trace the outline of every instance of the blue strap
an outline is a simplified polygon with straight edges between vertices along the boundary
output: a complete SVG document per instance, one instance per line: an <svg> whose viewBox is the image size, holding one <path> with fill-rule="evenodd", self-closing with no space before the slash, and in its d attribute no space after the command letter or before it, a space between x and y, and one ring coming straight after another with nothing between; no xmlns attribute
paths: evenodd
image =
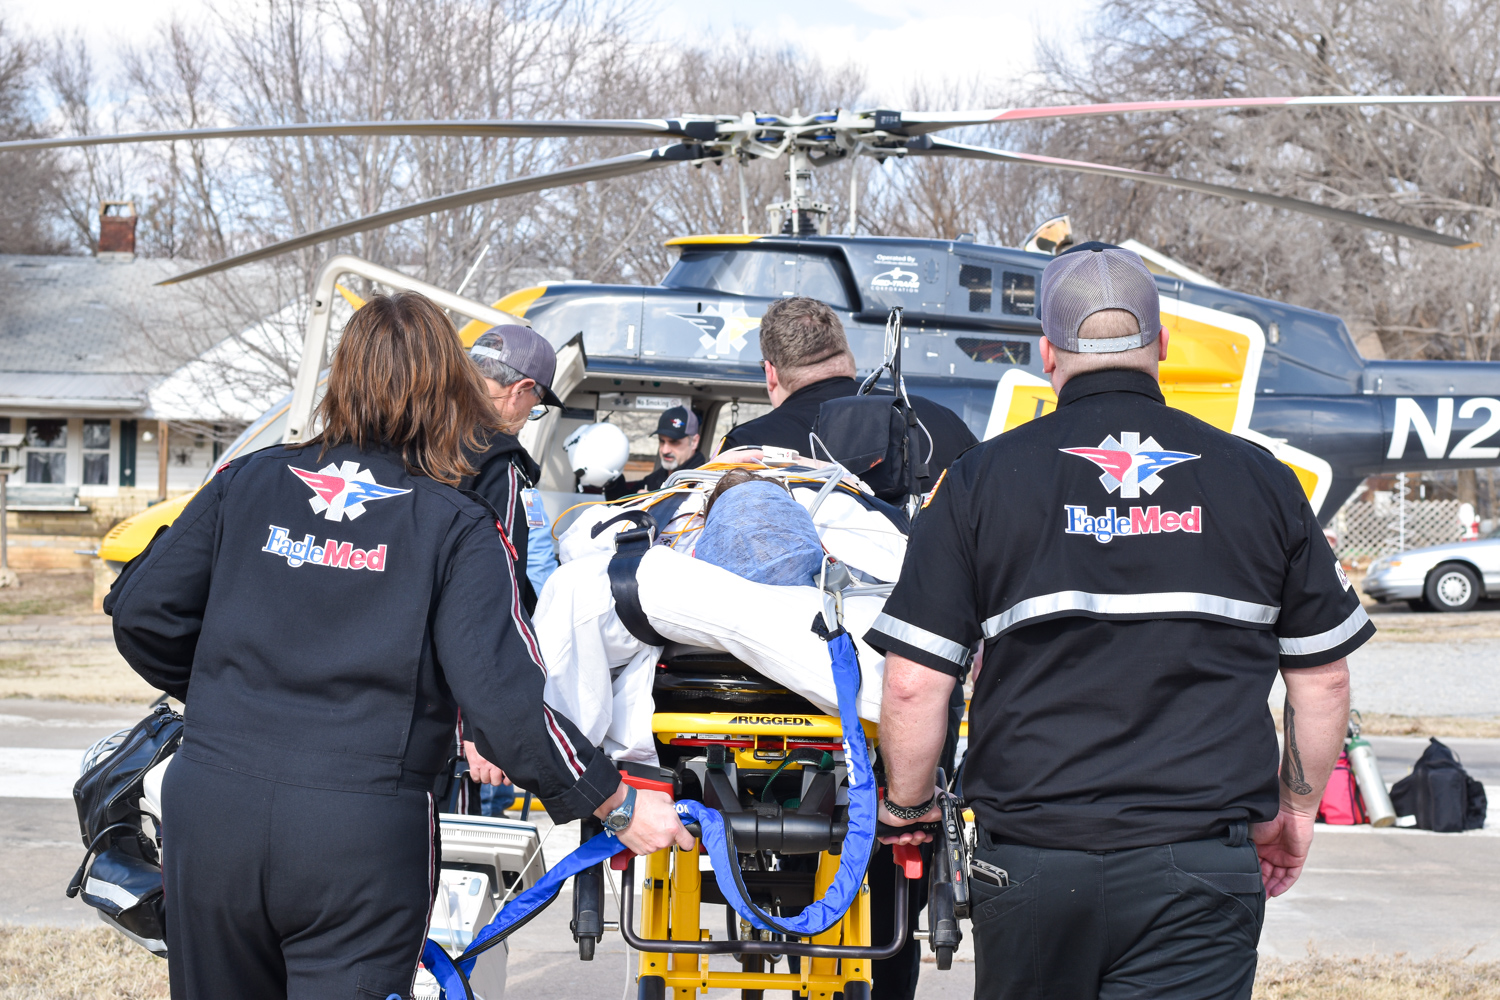
<svg viewBox="0 0 1500 1000"><path fill-rule="evenodd" d="M732 850L721 813L696 801L682 801L675 804L679 815L697 820L722 893L737 913L757 929L804 936L820 933L842 918L854 901L862 885L874 843L877 800L867 745L857 710L861 676L855 648L849 635L840 629L828 642L837 696L848 775L848 830L843 845L839 869L826 894L795 917L773 918L749 901L737 876L739 870L737 853Z"/></svg>
<svg viewBox="0 0 1500 1000"><path fill-rule="evenodd" d="M613 833L606 831L597 835L562 859L531 887L510 900L474 938L456 961L435 941L426 939L421 958L422 964L434 975L448 1000L469 1000L465 983L486 943L503 937L553 901L567 879L617 854L623 847Z"/></svg>
<svg viewBox="0 0 1500 1000"><path fill-rule="evenodd" d="M877 794L865 736L857 711L861 675L853 640L841 629L829 637L828 645L837 696L848 776L848 829L841 854L839 870L825 895L793 918L772 918L748 899L738 878L739 864L720 812L693 800L675 803L679 815L697 820L721 890L732 907L755 928L806 937L822 932L842 918L862 886L875 838ZM531 887L511 900L477 935L456 961L431 938L425 942L421 962L436 978L447 1000L468 1000L466 981L485 943L504 936L553 901L567 879L618 853L622 848L617 838L606 830L562 859Z"/></svg>

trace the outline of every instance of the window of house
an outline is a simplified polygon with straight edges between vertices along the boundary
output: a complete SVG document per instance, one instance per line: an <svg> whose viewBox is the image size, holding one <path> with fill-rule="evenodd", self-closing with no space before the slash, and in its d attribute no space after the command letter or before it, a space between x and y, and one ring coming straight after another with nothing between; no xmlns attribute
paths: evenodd
<svg viewBox="0 0 1500 1000"><path fill-rule="evenodd" d="M56 419L31 419L26 422L25 446L27 450L27 469L26 478L28 483L61 484L66 482L67 421Z"/></svg>
<svg viewBox="0 0 1500 1000"><path fill-rule="evenodd" d="M109 420L84 420L83 425L83 477L82 482L86 485L109 485L109 453L111 428Z"/></svg>
<svg viewBox="0 0 1500 1000"><path fill-rule="evenodd" d="M1004 313L1016 315L1035 316L1036 274L1005 271L1003 275L1002 306Z"/></svg>

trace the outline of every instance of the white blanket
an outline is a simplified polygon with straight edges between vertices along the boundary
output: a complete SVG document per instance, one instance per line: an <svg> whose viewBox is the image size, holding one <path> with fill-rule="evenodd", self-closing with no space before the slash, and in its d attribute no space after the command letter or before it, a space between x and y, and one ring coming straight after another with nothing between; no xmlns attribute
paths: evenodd
<svg viewBox="0 0 1500 1000"><path fill-rule="evenodd" d="M546 700L616 759L655 762L651 690L661 646L649 646L629 633L616 615L607 574L614 529L606 529L598 539L610 546L588 552L589 543L573 544L566 560L544 585L534 618L547 671ZM838 713L827 644L812 632L813 617L823 609L823 594L812 586L772 586L754 582L665 546L654 546L641 560L636 575L642 611L665 639L724 651L832 715ZM907 541L884 517L834 493L816 516L828 550L870 576L893 580ZM884 597L851 597L844 599L844 627L854 639L862 678L858 715L879 722L883 658L861 640L885 602ZM619 510L607 507L568 529L568 541L578 542L594 524Z"/></svg>

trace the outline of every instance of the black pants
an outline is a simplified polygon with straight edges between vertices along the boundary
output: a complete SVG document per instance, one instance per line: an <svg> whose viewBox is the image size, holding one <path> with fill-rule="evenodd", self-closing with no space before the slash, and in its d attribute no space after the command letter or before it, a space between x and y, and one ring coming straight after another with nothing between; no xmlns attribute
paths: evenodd
<svg viewBox="0 0 1500 1000"><path fill-rule="evenodd" d="M972 879L972 926L976 937L976 1000L1038 998L1053 1000L1120 1000L1150 996L1154 1000L1249 1000L1256 970L1256 949L1264 915L1264 899L1256 851L1240 831L1237 847L1226 840L1205 840L1102 853L995 844L980 830L975 856L1008 871L1012 885L1000 889Z"/></svg>
<svg viewBox="0 0 1500 1000"><path fill-rule="evenodd" d="M171 1000L307 1000L409 997L429 919L438 851L436 820L429 792L405 789L384 795L310 789L252 777L196 761L178 753L164 781L164 853Z"/></svg>

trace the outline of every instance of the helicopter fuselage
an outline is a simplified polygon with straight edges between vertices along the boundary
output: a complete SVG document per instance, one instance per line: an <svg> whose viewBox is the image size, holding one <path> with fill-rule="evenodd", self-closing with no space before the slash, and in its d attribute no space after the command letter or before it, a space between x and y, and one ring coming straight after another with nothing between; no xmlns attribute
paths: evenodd
<svg viewBox="0 0 1500 1000"><path fill-rule="evenodd" d="M1035 291L1050 256L962 241L870 237L700 236L671 241L683 255L657 287L557 283L513 293L496 305L524 316L555 345L582 333L591 373L617 372L622 378L763 384L758 339L759 318L774 299L800 294L824 301L841 314L861 374L882 363L885 321L892 307L902 306L905 326L902 367L909 389L950 406L980 435L999 429L991 419L1003 378L1043 381ZM1371 473L1494 466L1500 453L1500 362L1373 361L1360 356L1343 321L1333 315L1158 274L1164 312L1203 309L1249 321L1259 332L1240 373L1248 428L1326 461L1333 481L1320 493L1319 516L1325 522Z"/></svg>

